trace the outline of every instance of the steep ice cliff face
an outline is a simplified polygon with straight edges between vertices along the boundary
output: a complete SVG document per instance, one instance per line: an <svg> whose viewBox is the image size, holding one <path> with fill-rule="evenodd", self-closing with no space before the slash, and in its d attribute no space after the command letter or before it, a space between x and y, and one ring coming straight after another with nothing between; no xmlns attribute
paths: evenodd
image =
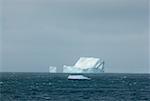
<svg viewBox="0 0 150 101"><path fill-rule="evenodd" d="M91 58L81 57L74 66L74 67L82 69L85 69L94 68L99 61L100 63L100 59L98 58L93 58L89 57Z"/></svg>
<svg viewBox="0 0 150 101"><path fill-rule="evenodd" d="M104 72L104 61L98 58L88 57L81 57L74 66L68 66L64 65L63 70L64 73L100 73Z"/></svg>
<svg viewBox="0 0 150 101"><path fill-rule="evenodd" d="M82 73L83 71L83 70L79 68L75 68L71 66L68 66L64 65L63 69L63 73Z"/></svg>

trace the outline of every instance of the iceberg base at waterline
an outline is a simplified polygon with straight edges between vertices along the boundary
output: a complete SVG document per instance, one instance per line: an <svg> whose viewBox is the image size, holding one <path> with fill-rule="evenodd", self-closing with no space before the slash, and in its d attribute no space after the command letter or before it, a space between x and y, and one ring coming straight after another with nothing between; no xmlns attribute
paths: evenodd
<svg viewBox="0 0 150 101"><path fill-rule="evenodd" d="M69 75L68 78L68 80L90 80L91 78L81 75Z"/></svg>

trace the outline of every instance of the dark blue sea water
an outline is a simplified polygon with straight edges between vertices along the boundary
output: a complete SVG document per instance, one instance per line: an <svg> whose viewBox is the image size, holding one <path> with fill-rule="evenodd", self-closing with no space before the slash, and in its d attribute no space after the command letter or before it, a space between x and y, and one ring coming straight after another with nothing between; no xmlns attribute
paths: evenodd
<svg viewBox="0 0 150 101"><path fill-rule="evenodd" d="M0 73L0 95L0 100L3 101L150 101L150 74L111 74L107 73L101 74L83 74L93 79L89 80L74 80L76 81L71 80L67 80L67 78L68 74L60 74L38 73Z"/></svg>

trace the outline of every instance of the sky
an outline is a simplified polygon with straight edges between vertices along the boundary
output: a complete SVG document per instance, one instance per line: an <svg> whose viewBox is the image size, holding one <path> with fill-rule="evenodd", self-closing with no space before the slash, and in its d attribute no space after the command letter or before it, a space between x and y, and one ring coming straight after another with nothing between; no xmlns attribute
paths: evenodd
<svg viewBox="0 0 150 101"><path fill-rule="evenodd" d="M1 22L2 30L1 35L2 39L1 54L1 72L48 72L48 66L54 66L58 67L59 73L62 69L63 65L74 65L77 60L82 56L87 57L97 57L103 59L105 62L105 72L112 73L150 73L149 68L149 56L148 15L148 0L3 0L2 5Z"/></svg>
<svg viewBox="0 0 150 101"><path fill-rule="evenodd" d="M2 71L2 0L0 0L0 71Z"/></svg>

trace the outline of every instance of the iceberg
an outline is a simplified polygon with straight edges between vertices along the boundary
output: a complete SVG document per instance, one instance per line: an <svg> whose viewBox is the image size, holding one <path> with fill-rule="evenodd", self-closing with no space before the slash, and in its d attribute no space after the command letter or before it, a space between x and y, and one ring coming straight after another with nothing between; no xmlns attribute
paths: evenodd
<svg viewBox="0 0 150 101"><path fill-rule="evenodd" d="M63 68L63 73L103 73L104 71L104 61L103 60L99 58L89 57L80 57L79 59L74 66L68 66L64 65Z"/></svg>
<svg viewBox="0 0 150 101"><path fill-rule="evenodd" d="M56 73L56 67L52 66L49 67L49 72L52 73Z"/></svg>

